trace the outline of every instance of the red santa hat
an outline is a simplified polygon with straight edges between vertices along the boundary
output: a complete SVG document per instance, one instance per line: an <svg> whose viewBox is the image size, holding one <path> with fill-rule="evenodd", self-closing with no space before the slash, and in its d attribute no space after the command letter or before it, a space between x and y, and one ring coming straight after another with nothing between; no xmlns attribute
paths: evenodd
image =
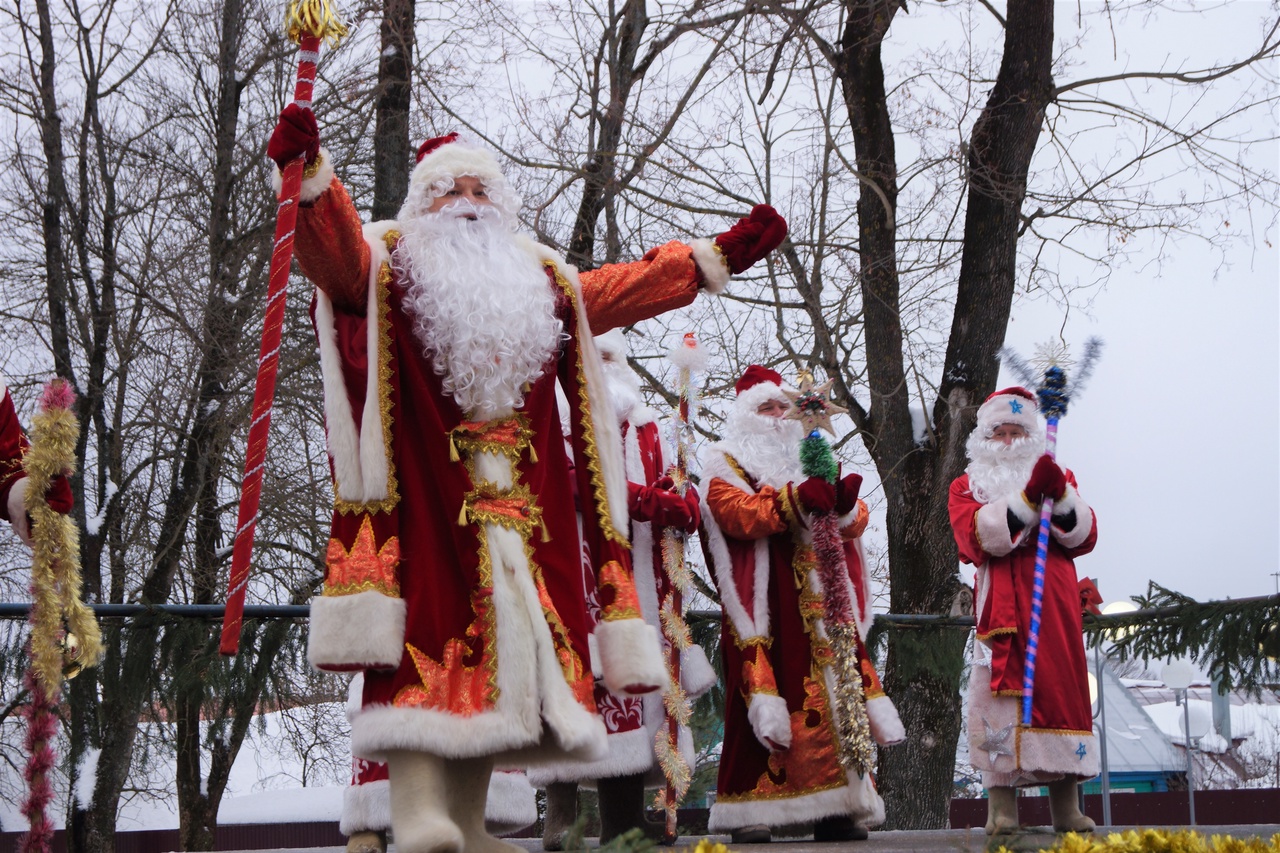
<svg viewBox="0 0 1280 853"><path fill-rule="evenodd" d="M1032 392L1020 386L1014 386L993 392L978 409L976 431L985 438L991 436L996 428L1003 424L1013 424L1023 427L1029 436L1035 436L1041 431L1036 398Z"/></svg>
<svg viewBox="0 0 1280 853"><path fill-rule="evenodd" d="M504 175L492 152L460 138L456 131L448 134L428 139L419 146L417 153L417 164L411 173L409 188L405 204L400 213L400 219L411 218L424 212L432 200L449 187L455 178L465 176L478 178L485 186L495 204L507 208L514 195L509 189ZM514 209L507 212L514 215Z"/></svg>
<svg viewBox="0 0 1280 853"><path fill-rule="evenodd" d="M781 375L776 371L756 364L748 367L734 386L737 396L733 407L740 412L754 414L760 405L770 400L778 400L789 403L789 399L784 392Z"/></svg>

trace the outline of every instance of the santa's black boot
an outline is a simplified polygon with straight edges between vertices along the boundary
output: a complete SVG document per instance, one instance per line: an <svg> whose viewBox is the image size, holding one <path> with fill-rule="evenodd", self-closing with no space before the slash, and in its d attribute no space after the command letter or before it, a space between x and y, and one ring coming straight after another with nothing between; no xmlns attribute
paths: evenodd
<svg viewBox="0 0 1280 853"><path fill-rule="evenodd" d="M600 843L604 844L634 828L642 829L646 838L656 841L664 841L665 826L647 821L645 817L644 802L645 793L643 774L629 776L598 779L599 806L601 822ZM667 843L675 842L673 837Z"/></svg>
<svg viewBox="0 0 1280 853"><path fill-rule="evenodd" d="M546 790L546 812L542 842L543 849L547 851L563 851L566 832L574 825L577 815L578 785L574 782L550 783Z"/></svg>

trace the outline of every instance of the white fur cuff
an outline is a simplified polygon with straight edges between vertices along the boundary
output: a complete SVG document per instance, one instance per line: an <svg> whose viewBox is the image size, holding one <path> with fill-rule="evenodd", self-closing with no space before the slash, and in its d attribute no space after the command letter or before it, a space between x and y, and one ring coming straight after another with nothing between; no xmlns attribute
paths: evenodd
<svg viewBox="0 0 1280 853"><path fill-rule="evenodd" d="M1011 536L1007 516L1008 507L1013 500L1026 506L1019 495L1007 500L1002 499L983 506L977 511L975 519L976 534L983 550L995 557L1005 556L1013 550L1018 540Z"/></svg>
<svg viewBox="0 0 1280 853"><path fill-rule="evenodd" d="M615 695L626 696L628 686L664 690L669 679L661 654L661 647L656 629L639 618L600 622L596 629L595 635L606 687Z"/></svg>
<svg viewBox="0 0 1280 853"><path fill-rule="evenodd" d="M349 836L357 832L369 832L386 831L391 828L389 782L384 779L376 781L348 786L343 793L343 803L339 828L343 835Z"/></svg>
<svg viewBox="0 0 1280 853"><path fill-rule="evenodd" d="M761 744L771 751L776 747L787 749L791 743L791 735L790 716L784 699L780 695L763 693L753 693L750 697L748 709L748 718L754 733Z"/></svg>
<svg viewBox="0 0 1280 853"><path fill-rule="evenodd" d="M1027 527L1033 527L1038 524L1040 516L1040 507L1032 505L1023 492L1016 492L1009 495L1005 500L1006 507Z"/></svg>
<svg viewBox="0 0 1280 853"><path fill-rule="evenodd" d="M7 501L7 509L14 532L23 543L30 547L32 543L25 504L25 496L28 485L28 478L24 476L18 479L12 484Z"/></svg>
<svg viewBox="0 0 1280 853"><path fill-rule="evenodd" d="M321 196L329 187L335 175L332 159L325 148L321 147L317 156L318 164L316 173L311 177L302 179L299 198L300 203L312 203ZM282 187L282 173L278 166L273 164L271 179L272 187L278 198Z"/></svg>
<svg viewBox="0 0 1280 853"><path fill-rule="evenodd" d="M881 746L891 746L905 741L906 735L905 730L895 706L887 696L878 696L867 701L866 706L871 733L874 740Z"/></svg>
<svg viewBox="0 0 1280 853"><path fill-rule="evenodd" d="M721 253L717 250L713 241L707 238L700 238L691 242L692 257L703 277L705 290L711 294L720 294L727 286L731 276L730 271Z"/></svg>
<svg viewBox="0 0 1280 853"><path fill-rule="evenodd" d="M373 591L345 596L323 596L312 599L307 661L317 669L331 671L348 671L366 669L394 669L399 666L404 650L406 606L403 599L390 597Z"/></svg>
<svg viewBox="0 0 1280 853"><path fill-rule="evenodd" d="M521 772L493 772L490 778L485 811L485 828L492 835L507 835L534 824L538 818L535 792L525 774Z"/></svg>
<svg viewBox="0 0 1280 853"><path fill-rule="evenodd" d="M1064 547L1069 549L1081 545L1089 536L1092 531L1094 520L1092 510L1079 496L1075 488L1069 485L1064 499L1061 504L1054 506L1053 511L1055 515L1064 515L1074 510L1077 524L1069 531L1064 531L1055 525L1050 528L1055 539Z"/></svg>
<svg viewBox="0 0 1280 853"><path fill-rule="evenodd" d="M717 675L701 646L697 645L692 645L681 652L680 673L680 680L683 690L689 695L690 699L696 699L712 688L717 683Z"/></svg>

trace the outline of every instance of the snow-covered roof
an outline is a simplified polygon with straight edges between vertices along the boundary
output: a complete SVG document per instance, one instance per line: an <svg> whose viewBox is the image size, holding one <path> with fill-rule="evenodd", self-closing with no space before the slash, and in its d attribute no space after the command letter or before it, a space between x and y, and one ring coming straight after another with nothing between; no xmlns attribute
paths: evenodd
<svg viewBox="0 0 1280 853"><path fill-rule="evenodd" d="M1160 726L1135 699L1109 667L1104 665L1099 693L1105 702L1108 768L1110 773L1136 772L1176 772L1184 768L1184 761L1171 745ZM1101 715L1095 718L1095 733L1101 736L1100 725ZM1097 672L1091 660L1091 671Z"/></svg>

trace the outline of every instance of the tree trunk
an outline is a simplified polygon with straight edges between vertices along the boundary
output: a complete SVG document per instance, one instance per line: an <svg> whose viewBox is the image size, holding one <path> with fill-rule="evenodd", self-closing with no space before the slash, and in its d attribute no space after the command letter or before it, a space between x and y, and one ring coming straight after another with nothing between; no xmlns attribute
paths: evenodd
<svg viewBox="0 0 1280 853"><path fill-rule="evenodd" d="M583 187L581 199L566 259L583 270L597 266L595 230L601 214L611 206L616 195L617 156L626 122L626 109L632 86L639 77L635 67L636 59L648 22L644 0L629 0L611 22L606 34L608 85L607 102L600 110L601 92L594 92L591 122L595 129L592 146L583 169ZM619 242L615 237L606 241L605 262L616 262ZM598 57L593 78L597 87L602 84Z"/></svg>
<svg viewBox="0 0 1280 853"><path fill-rule="evenodd" d="M372 214L375 221L395 218L407 194L409 177L412 167L408 117L411 104L414 36L414 0L385 0L383 21L381 27L381 51L379 63L374 146L374 197Z"/></svg>

